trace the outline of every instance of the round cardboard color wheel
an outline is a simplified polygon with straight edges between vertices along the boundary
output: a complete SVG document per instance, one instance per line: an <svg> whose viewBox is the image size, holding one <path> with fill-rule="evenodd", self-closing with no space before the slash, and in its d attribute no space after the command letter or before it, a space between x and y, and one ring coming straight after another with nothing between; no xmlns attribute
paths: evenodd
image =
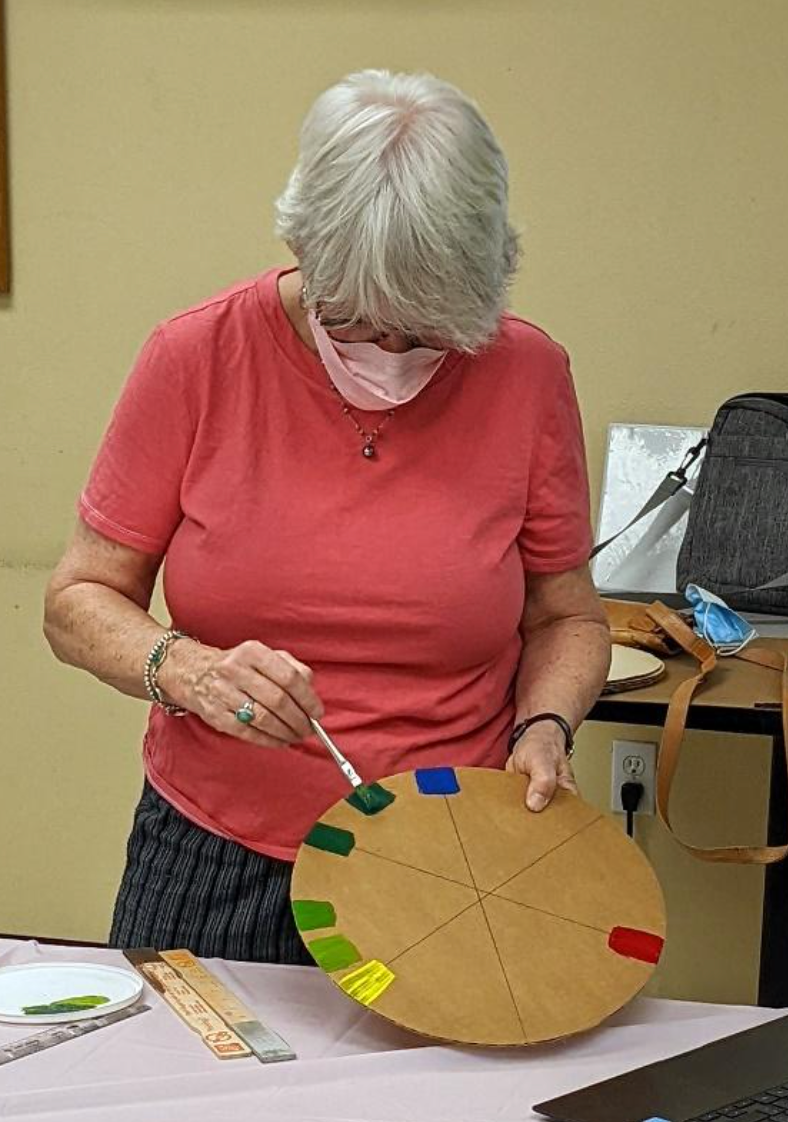
<svg viewBox="0 0 788 1122"><path fill-rule="evenodd" d="M560 791L546 810L536 815L524 809L525 778L494 769L432 768L397 775L370 786L367 806L354 794L325 812L299 850L292 881L292 903L297 928L315 960L347 995L398 1025L444 1041L503 1046L535 1044L590 1029L618 1010L645 986L659 959L665 936L665 905L655 874L638 848L615 823L576 796Z"/></svg>

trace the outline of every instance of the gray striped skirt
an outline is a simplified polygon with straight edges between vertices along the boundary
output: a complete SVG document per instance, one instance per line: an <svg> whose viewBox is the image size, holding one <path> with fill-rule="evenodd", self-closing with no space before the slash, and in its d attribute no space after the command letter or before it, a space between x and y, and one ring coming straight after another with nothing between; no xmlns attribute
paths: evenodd
<svg viewBox="0 0 788 1122"><path fill-rule="evenodd" d="M217 836L190 822L146 782L135 815L127 849L127 860L115 906L109 945L116 948L151 947L158 949L188 948L198 956L250 961L314 965L294 926L289 900L292 865L252 851L239 844Z"/></svg>

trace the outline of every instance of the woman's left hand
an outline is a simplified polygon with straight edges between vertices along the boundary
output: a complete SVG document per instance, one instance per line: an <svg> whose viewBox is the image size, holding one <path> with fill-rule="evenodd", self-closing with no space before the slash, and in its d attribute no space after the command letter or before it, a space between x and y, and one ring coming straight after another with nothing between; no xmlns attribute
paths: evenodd
<svg viewBox="0 0 788 1122"><path fill-rule="evenodd" d="M525 775L529 778L526 793L526 806L537 813L547 806L558 788L578 794L577 786L570 762L566 755L563 731L551 722L539 722L527 730L518 740L506 766L507 771Z"/></svg>

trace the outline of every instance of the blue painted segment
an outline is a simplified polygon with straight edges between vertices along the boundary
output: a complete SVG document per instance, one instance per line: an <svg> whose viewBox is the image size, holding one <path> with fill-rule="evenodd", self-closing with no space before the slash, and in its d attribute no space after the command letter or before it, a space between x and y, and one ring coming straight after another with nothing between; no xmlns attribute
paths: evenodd
<svg viewBox="0 0 788 1122"><path fill-rule="evenodd" d="M460 789L454 769L450 767L437 767L426 769L417 769L415 773L417 786L420 793L426 795L447 795L459 793Z"/></svg>

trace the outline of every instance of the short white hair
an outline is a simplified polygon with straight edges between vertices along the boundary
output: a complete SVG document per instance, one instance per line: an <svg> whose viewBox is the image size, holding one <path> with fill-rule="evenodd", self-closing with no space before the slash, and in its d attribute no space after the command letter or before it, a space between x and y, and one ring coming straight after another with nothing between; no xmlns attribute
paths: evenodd
<svg viewBox="0 0 788 1122"><path fill-rule="evenodd" d="M476 105L455 87L428 74L413 75L367 70L349 76L317 98L302 126L299 156L287 186L277 203L277 231L298 259L309 303L336 325L368 324L375 330L438 336L447 346L473 352L494 336L517 265L519 241L508 220L508 166L500 146Z"/></svg>

